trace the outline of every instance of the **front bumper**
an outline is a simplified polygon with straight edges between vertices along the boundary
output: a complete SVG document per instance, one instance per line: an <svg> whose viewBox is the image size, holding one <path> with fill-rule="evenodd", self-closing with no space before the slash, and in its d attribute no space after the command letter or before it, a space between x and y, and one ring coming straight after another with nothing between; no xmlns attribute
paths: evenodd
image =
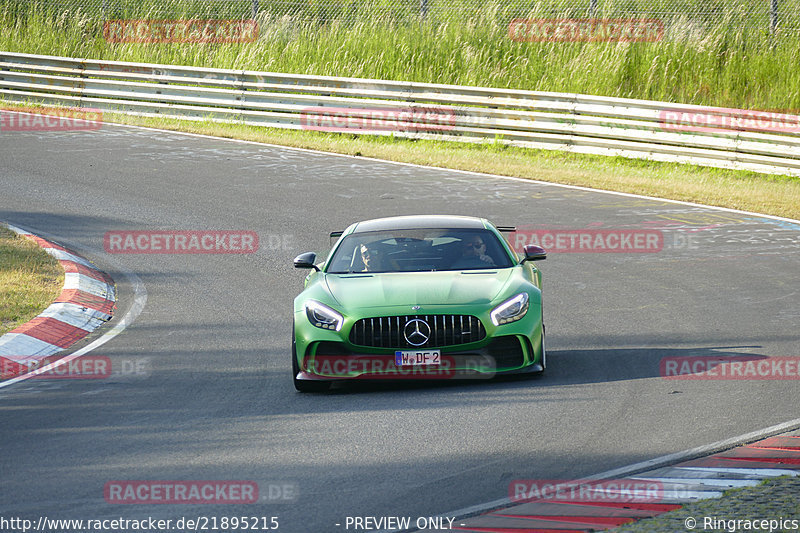
<svg viewBox="0 0 800 533"><path fill-rule="evenodd" d="M502 374L541 372L543 368L543 332L541 299L532 297L528 311L521 320L496 326L491 321L490 313L493 306L458 306L444 305L428 306L417 315L409 316L407 306L389 306L369 309L369 314L361 313L355 316L343 309L336 309L343 317L343 324L339 332L314 326L306 315L302 299L296 299L294 318L296 364L299 371L295 377L300 380L403 379L480 379ZM472 342L457 333L462 330L478 331L465 319L462 327L458 327L455 336L432 334L431 339L449 339L450 344L439 346L429 343L417 349L437 349L441 351L443 367L438 372L429 368L427 372L402 372L409 367L398 368L394 363L395 351L415 349L407 345L397 346L397 332L381 337L381 341L370 346L357 344L363 342L363 336L356 327L359 322L371 317L414 318L427 318L433 332L437 331L437 324L429 319L434 316L471 315L480 321L478 341Z"/></svg>
<svg viewBox="0 0 800 533"><path fill-rule="evenodd" d="M395 361L395 349L361 348L342 340L316 340L303 344L303 349L297 351L299 373L295 377L300 380L353 380L376 379L413 380L489 379L497 375L542 371L540 329L533 335L534 343L528 335L505 335L487 338L473 346L444 347L440 349L441 355L440 364L428 366L396 366Z"/></svg>

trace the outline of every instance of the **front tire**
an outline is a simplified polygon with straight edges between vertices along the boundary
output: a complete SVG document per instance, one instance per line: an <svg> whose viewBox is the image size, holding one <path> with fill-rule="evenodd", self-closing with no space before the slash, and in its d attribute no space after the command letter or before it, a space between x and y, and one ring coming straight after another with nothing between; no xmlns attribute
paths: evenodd
<svg viewBox="0 0 800 533"><path fill-rule="evenodd" d="M542 328L541 349L541 365L542 369L539 373L538 371L536 375L540 375L544 373L546 369L546 359L545 336L545 327L543 324Z"/></svg>
<svg viewBox="0 0 800 533"><path fill-rule="evenodd" d="M546 358L545 337L545 329L543 324L542 346L542 364L543 370L546 370Z"/></svg>
<svg viewBox="0 0 800 533"><path fill-rule="evenodd" d="M331 383L324 381L316 381L298 380L297 376L300 371L297 359L295 330L293 324L292 335L292 376L295 389L300 392L324 392L330 389Z"/></svg>

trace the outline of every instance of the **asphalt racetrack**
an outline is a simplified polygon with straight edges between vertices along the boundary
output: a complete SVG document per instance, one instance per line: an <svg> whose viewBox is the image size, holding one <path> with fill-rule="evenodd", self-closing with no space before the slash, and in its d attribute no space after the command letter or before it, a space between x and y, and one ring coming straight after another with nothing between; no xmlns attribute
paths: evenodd
<svg viewBox="0 0 800 533"><path fill-rule="evenodd" d="M277 516L281 533L344 532L347 516L431 516L505 497L514 479L572 479L728 438L798 417L797 379L675 380L661 377L662 358L706 356L800 357L800 225L743 214L543 184L105 124L98 132L1 132L0 137L0 218L81 252L118 281L118 321L132 307L134 287L124 273L133 272L147 290L146 306L130 327L94 352L120 365L143 360L149 372L106 379L28 380L0 390L0 508L5 516L83 519ZM542 378L443 383L342 386L325 395L295 393L290 376L292 302L307 272L292 269L292 258L302 251L328 252L330 233L358 220L394 215L430 213L478 215L497 223L554 232L612 230L657 231L661 247L645 251L560 253L552 248L542 269L549 369ZM105 232L123 230L246 230L259 234L259 249L253 254L109 254L103 249ZM114 504L103 496L107 483L121 480L249 480L259 484L258 504Z"/></svg>

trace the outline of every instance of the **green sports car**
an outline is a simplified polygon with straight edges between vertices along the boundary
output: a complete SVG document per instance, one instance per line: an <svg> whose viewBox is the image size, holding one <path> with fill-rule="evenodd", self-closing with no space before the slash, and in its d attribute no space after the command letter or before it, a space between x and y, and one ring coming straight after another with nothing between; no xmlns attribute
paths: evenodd
<svg viewBox="0 0 800 533"><path fill-rule="evenodd" d="M506 373L541 373L546 369L541 291L541 273L531 262L547 258L544 249L528 244L519 257L501 233L515 228L498 228L483 218L422 215L385 218L354 223L344 231L331 233L331 238L339 237L325 262L317 265L314 252L303 253L293 260L296 268L311 269L303 290L294 301L292 360L294 385L298 391L325 391L333 382L357 379L450 379L487 378Z"/></svg>

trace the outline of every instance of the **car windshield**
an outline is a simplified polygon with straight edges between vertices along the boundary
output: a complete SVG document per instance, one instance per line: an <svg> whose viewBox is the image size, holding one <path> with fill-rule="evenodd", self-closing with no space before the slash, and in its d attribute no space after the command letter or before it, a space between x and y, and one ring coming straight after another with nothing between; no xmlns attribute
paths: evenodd
<svg viewBox="0 0 800 533"><path fill-rule="evenodd" d="M412 229L354 233L345 237L331 259L327 272L339 274L361 272L405 272L492 269L511 267L513 262L495 233L485 229L437 229Z"/></svg>

